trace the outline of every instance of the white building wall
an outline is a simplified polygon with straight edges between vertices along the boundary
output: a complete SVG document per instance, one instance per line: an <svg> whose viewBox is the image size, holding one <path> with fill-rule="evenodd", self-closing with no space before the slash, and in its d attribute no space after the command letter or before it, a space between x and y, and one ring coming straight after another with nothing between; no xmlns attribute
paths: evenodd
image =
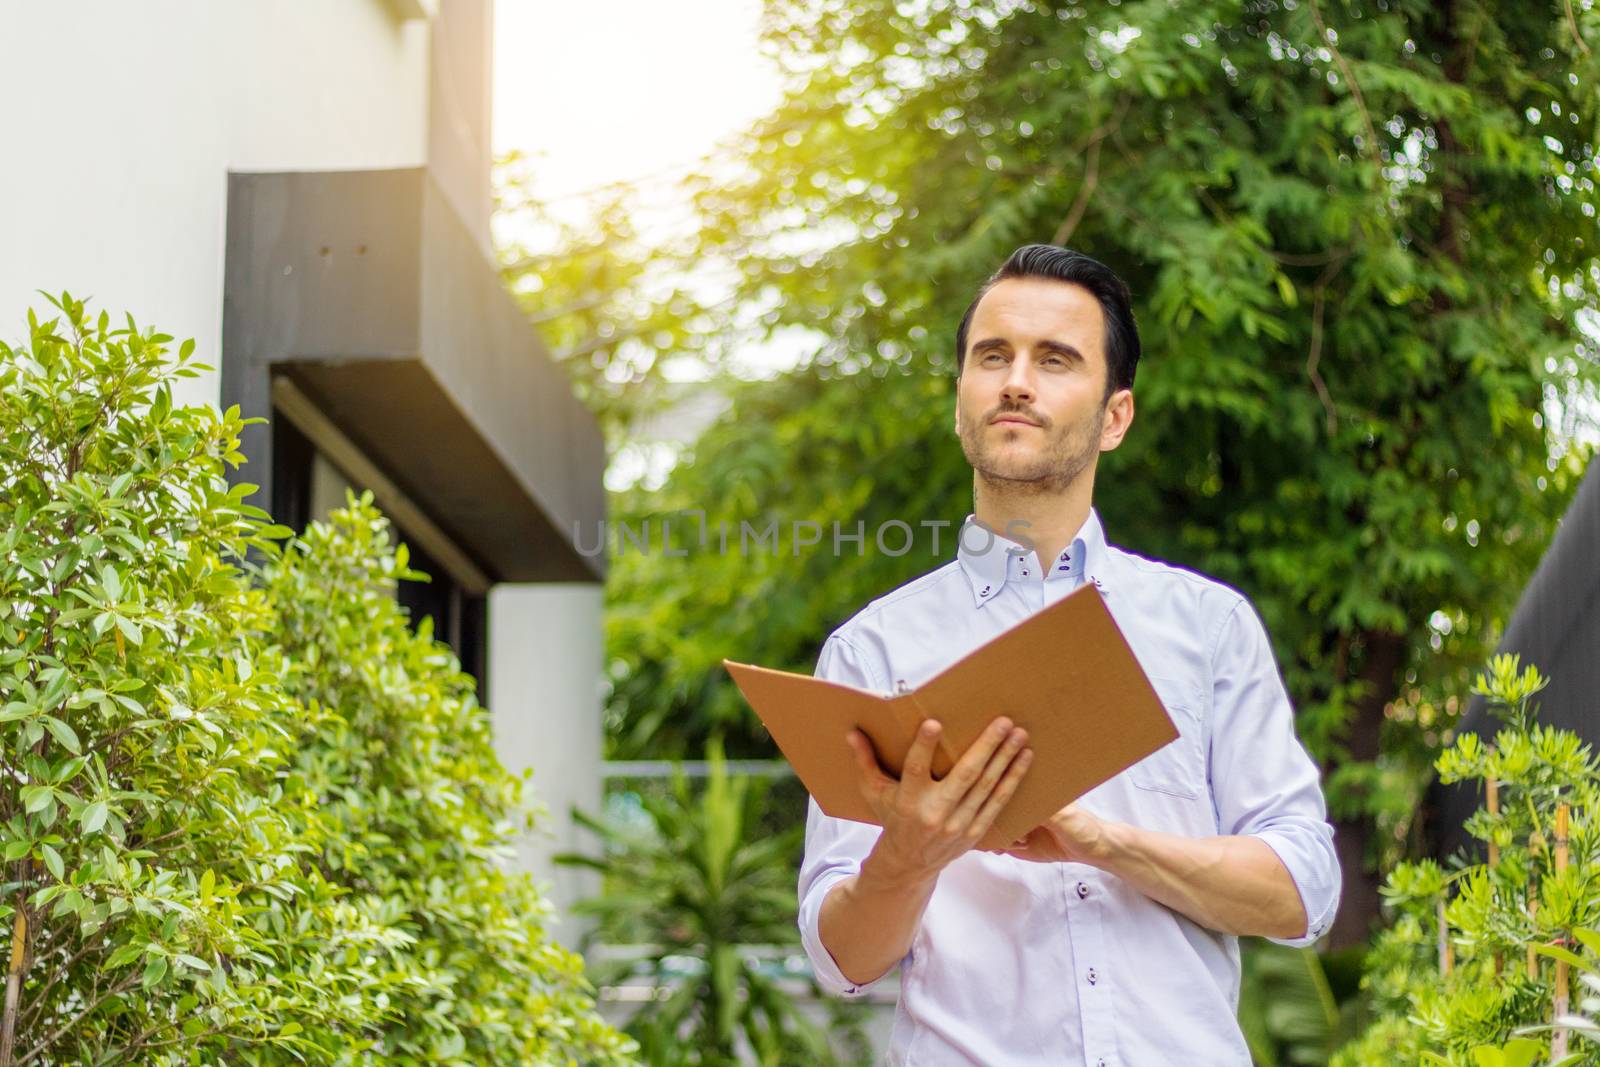
<svg viewBox="0 0 1600 1067"><path fill-rule="evenodd" d="M119 318L124 310L179 339L195 337L199 359L219 367L228 171L419 167L427 155L429 26L425 20L400 20L383 0L0 0L0 139L6 164L0 167L0 334L13 340L26 330L25 309L45 303L35 290L68 291ZM175 401L218 403L221 391L217 373L177 382Z"/></svg>
<svg viewBox="0 0 1600 1067"><path fill-rule="evenodd" d="M551 898L564 913L555 933L561 943L576 946L582 925L566 915L567 905L599 890L598 876L578 868L557 868L550 858L560 851L595 851L592 835L581 834L569 815L572 805L598 815L601 803L601 751L600 708L603 677L603 588L589 583L496 585L489 598L488 696L498 751L513 772L532 767L531 793L550 810L539 831L522 841L518 853L524 867L549 883Z"/></svg>

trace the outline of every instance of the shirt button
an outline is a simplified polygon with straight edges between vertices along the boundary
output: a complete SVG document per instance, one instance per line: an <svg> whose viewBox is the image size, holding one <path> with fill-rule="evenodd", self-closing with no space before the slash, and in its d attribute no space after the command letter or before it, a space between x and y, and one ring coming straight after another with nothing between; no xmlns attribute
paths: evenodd
<svg viewBox="0 0 1600 1067"><path fill-rule="evenodd" d="M1096 1060L1096 1067L1106 1067L1106 1061L1103 1057Z"/></svg>
<svg viewBox="0 0 1600 1067"><path fill-rule="evenodd" d="M1095 968L1089 968L1086 976L1088 982L1092 985L1097 983L1097 974Z"/></svg>
<svg viewBox="0 0 1600 1067"><path fill-rule="evenodd" d="M1089 888L1085 883L1079 882L1076 887L1076 891L1079 898L1083 899L1087 897L1089 893Z"/></svg>

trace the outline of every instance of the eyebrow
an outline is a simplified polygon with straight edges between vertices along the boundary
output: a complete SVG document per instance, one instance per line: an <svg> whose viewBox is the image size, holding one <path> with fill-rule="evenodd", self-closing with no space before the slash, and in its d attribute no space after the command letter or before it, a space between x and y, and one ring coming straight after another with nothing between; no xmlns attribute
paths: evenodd
<svg viewBox="0 0 1600 1067"><path fill-rule="evenodd" d="M1081 361L1086 359L1079 350L1067 343L1047 339L1039 342L1037 348ZM1009 342L1002 338L987 338L975 343L972 347L973 354L978 354L990 349L1010 347Z"/></svg>

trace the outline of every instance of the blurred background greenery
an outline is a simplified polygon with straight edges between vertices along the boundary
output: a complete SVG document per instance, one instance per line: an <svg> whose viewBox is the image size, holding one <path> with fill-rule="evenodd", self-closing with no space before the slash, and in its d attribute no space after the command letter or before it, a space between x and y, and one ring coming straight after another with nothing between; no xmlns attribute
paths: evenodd
<svg viewBox="0 0 1600 1067"><path fill-rule="evenodd" d="M1140 413L1125 446L1103 458L1096 501L1113 542L1214 575L1248 593L1267 621L1306 743L1322 766L1347 884L1326 957L1265 952L1247 967L1246 1006L1261 988L1301 989L1324 1055L1349 1033L1364 946L1385 921L1380 887L1388 871L1425 853L1419 814L1436 757L1453 741L1468 690L1573 496L1599 435L1600 269L1596 187L1600 14L1592 0L1528 3L1416 0L1214 0L1077 3L953 0L766 0L759 46L782 76L782 102L674 181L691 222L660 232L641 222L636 185L610 185L578 214L542 200L537 163L514 154L500 163L498 191L506 277L605 424L614 453L644 459L610 500L614 523L675 520L685 557L616 547L608 588L608 754L615 760L701 760L710 745L742 759L774 758L774 747L719 666L723 656L808 672L827 633L872 598L952 557L918 522L959 521L970 509L970 474L951 429L954 325L975 288L1017 244L1049 240L1089 251L1131 282L1146 352L1135 388ZM721 552L682 531L778 521L869 531L863 551ZM896 557L875 549L870 532L896 518L918 530L914 550ZM792 354L779 373L752 369L773 349Z"/></svg>

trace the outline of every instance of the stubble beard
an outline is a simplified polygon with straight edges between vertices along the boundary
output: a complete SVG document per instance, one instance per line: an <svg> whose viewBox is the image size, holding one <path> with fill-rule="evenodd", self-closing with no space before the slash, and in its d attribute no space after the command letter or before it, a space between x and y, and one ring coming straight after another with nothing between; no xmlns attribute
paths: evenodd
<svg viewBox="0 0 1600 1067"><path fill-rule="evenodd" d="M1099 441L1104 428L1105 410L1103 405L1075 425L1059 428L1045 422L1041 431L1048 436L1046 447L1026 457L997 455L989 440L991 413L977 420L963 416L959 436L966 458L986 488L1004 494L1031 496L1062 493L1093 465L1099 453ZM1022 427L1014 432L1026 434L1036 432ZM1030 413L1027 417L1037 418L1037 413Z"/></svg>

